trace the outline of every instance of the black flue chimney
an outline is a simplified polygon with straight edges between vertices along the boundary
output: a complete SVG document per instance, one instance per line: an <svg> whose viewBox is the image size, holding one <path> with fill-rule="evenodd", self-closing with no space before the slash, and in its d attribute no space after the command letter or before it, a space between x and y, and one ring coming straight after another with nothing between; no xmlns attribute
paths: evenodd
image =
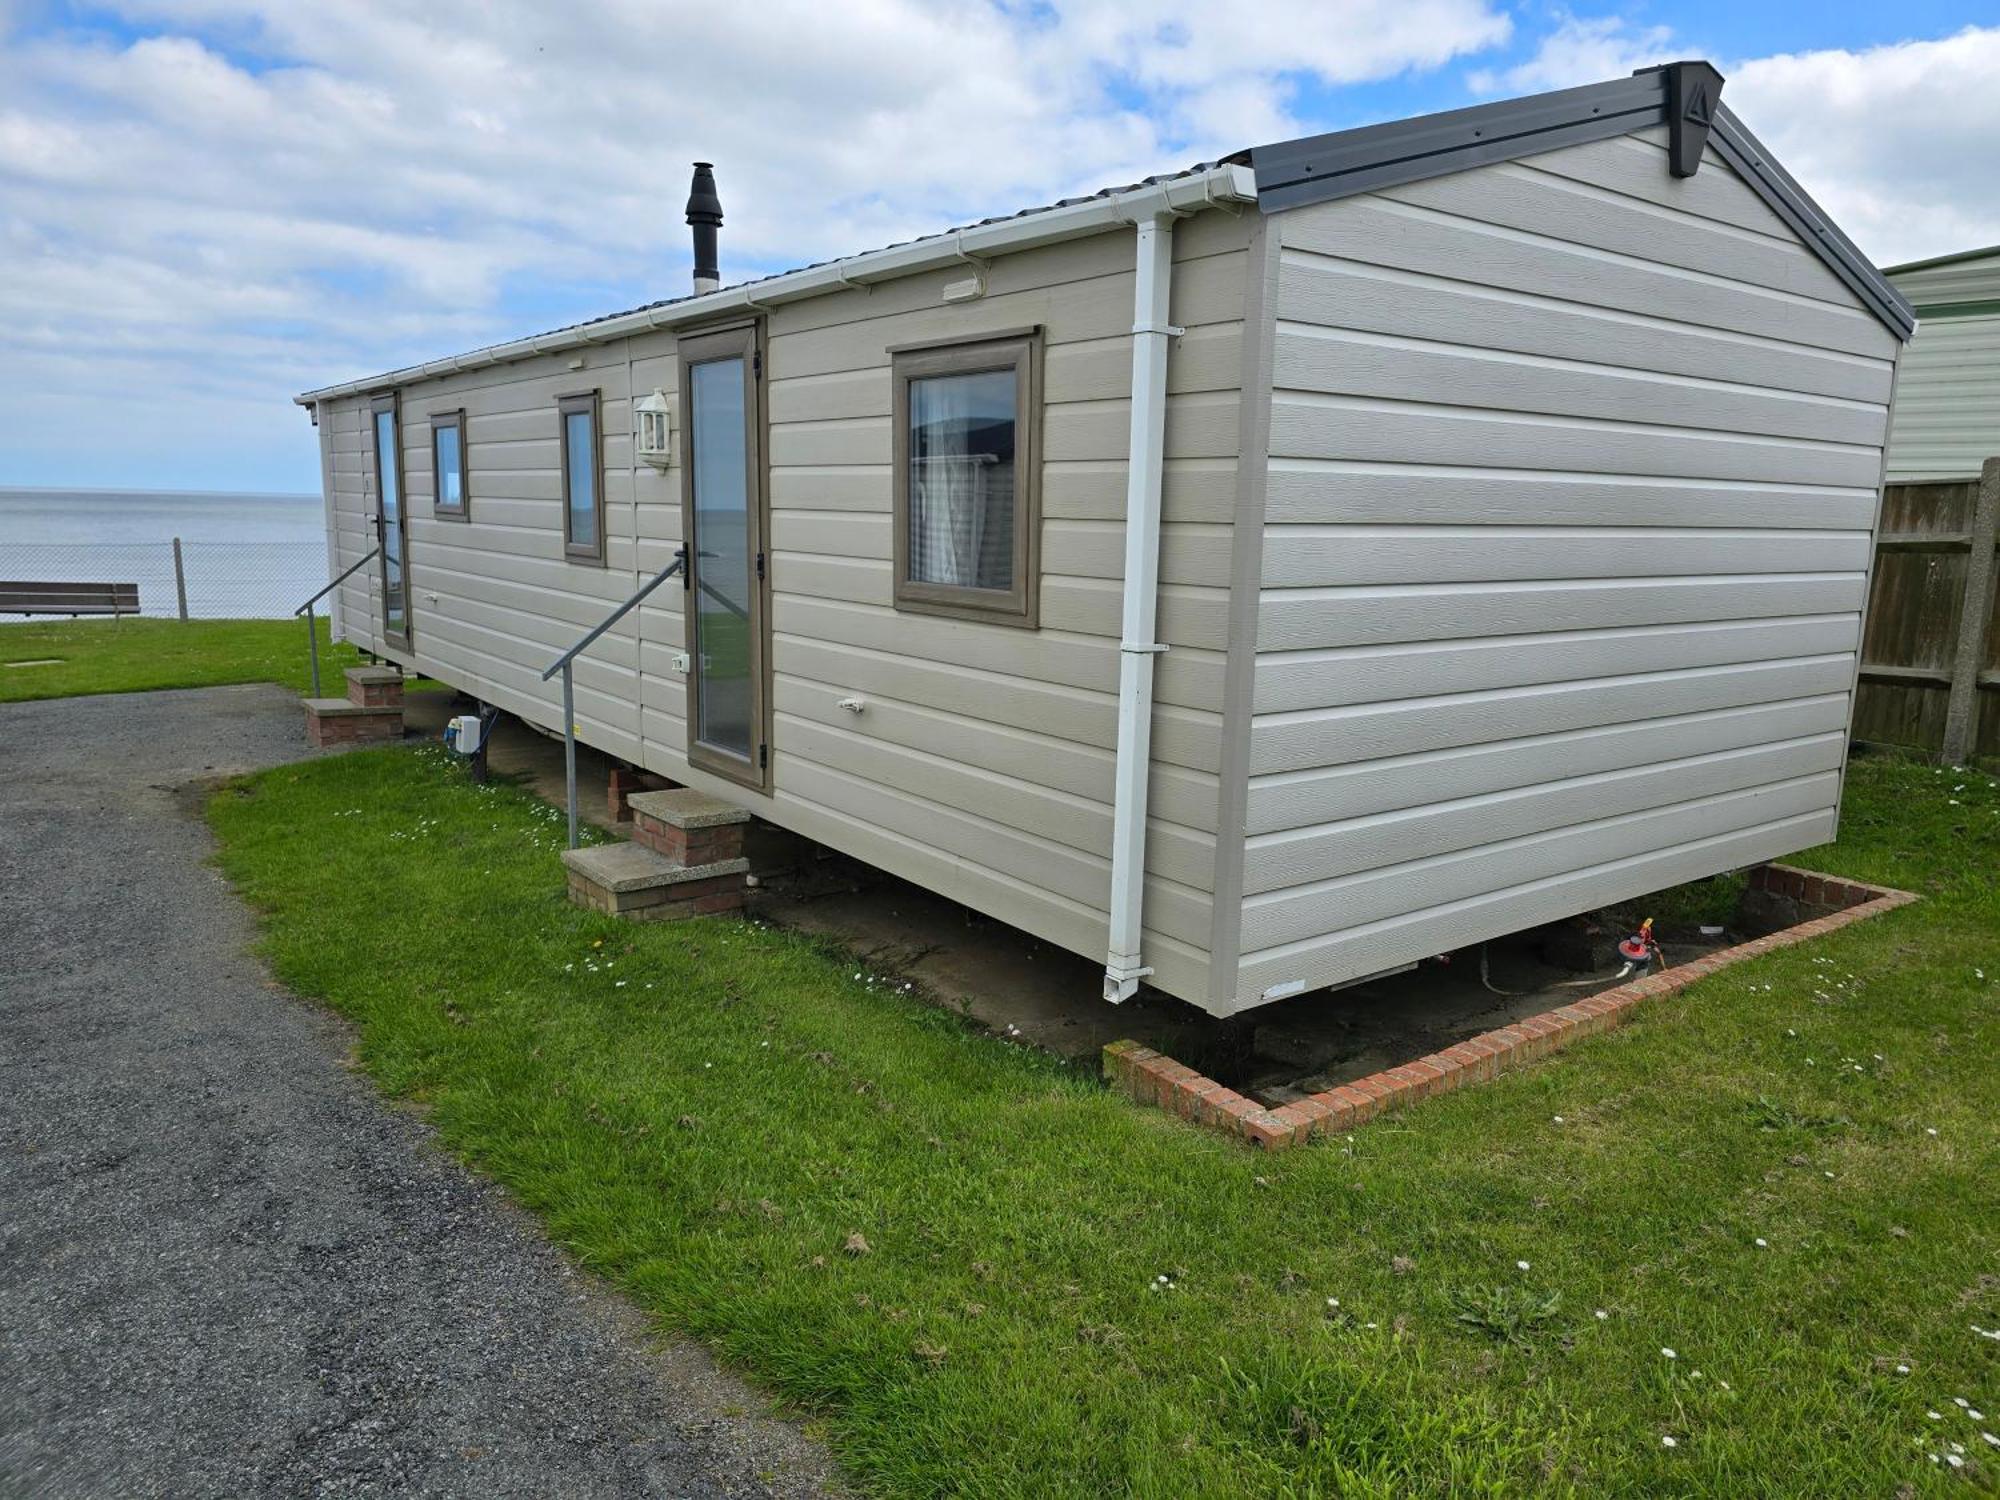
<svg viewBox="0 0 2000 1500"><path fill-rule="evenodd" d="M693 229L693 281L696 294L717 290L720 286L716 232L724 221L711 163L695 161L690 195L686 205L686 221Z"/></svg>

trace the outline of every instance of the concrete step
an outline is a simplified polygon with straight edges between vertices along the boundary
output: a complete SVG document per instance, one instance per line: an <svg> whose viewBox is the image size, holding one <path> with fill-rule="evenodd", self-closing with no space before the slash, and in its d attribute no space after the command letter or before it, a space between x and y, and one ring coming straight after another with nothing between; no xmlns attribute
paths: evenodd
<svg viewBox="0 0 2000 1500"><path fill-rule="evenodd" d="M403 710L400 703L388 706L363 706L345 698L309 697L302 700L309 743L320 748L345 744L401 740L403 733Z"/></svg>
<svg viewBox="0 0 2000 1500"><path fill-rule="evenodd" d="M677 920L704 914L740 911L746 900L748 861L740 857L690 864L673 861L654 849L630 842L615 842L562 852L569 896L573 904L635 920Z"/></svg>
<svg viewBox="0 0 2000 1500"><path fill-rule="evenodd" d="M344 669L347 699L357 706L367 708L402 707L405 676L394 666L358 666Z"/></svg>
<svg viewBox="0 0 2000 1500"><path fill-rule="evenodd" d="M632 794L627 799L634 826L634 840L675 863L694 867L743 857L744 837L751 813L691 787Z"/></svg>

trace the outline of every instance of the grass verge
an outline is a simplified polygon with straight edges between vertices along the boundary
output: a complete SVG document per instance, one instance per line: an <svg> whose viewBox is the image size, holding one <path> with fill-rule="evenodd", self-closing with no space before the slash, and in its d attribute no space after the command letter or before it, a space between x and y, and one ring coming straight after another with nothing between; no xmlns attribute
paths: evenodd
<svg viewBox="0 0 2000 1500"><path fill-rule="evenodd" d="M1719 974L1554 1059L1326 1144L1268 1158L1110 1096L1091 1076L970 1028L833 950L746 922L631 927L566 905L557 860L561 815L510 787L474 788L434 750L404 748L333 757L237 783L210 805L225 870L264 915L263 950L282 981L353 1019L362 1063L388 1093L425 1104L449 1147L508 1186L578 1259L814 1417L860 1485L885 1495L1268 1496L1680 1493L1828 1496L1993 1486L2000 1455L2000 1344L1973 1330L2000 1328L2000 886L2000 789L1886 759L1854 766L1842 841L1800 862L1923 892L1924 903Z"/></svg>
<svg viewBox="0 0 2000 1500"><path fill-rule="evenodd" d="M268 681L305 693L310 689L309 655L303 627L298 620L178 620L142 618L0 624L0 702ZM323 617L318 623L323 693L341 695L341 669L359 663L359 655L349 644L333 645Z"/></svg>

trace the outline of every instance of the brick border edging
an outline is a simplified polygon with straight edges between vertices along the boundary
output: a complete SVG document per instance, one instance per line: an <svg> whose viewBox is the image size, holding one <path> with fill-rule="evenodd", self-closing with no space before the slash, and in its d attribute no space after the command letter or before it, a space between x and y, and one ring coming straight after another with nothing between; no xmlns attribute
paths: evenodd
<svg viewBox="0 0 2000 1500"><path fill-rule="evenodd" d="M1114 1042L1103 1051L1103 1076L1135 1099L1271 1151L1325 1135L1340 1134L1383 1113L1497 1074L1551 1052L1582 1036L1610 1029L1641 1001L1678 992L1699 979L1735 963L1808 940L1920 899L1913 893L1844 880L1771 863L1751 871L1751 892L1822 913L1783 929L1479 1035L1432 1054L1272 1110L1133 1040Z"/></svg>

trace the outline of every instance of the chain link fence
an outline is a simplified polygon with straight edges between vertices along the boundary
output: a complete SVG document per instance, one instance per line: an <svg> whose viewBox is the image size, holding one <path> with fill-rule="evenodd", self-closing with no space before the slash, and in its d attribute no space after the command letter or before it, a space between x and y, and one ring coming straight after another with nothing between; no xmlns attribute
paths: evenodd
<svg viewBox="0 0 2000 1500"><path fill-rule="evenodd" d="M238 542L168 540L148 543L0 543L0 593L15 597L11 584L137 585L139 615L172 618L285 618L328 581L324 545L321 541ZM26 611L12 611L0 603L0 618L20 618Z"/></svg>

